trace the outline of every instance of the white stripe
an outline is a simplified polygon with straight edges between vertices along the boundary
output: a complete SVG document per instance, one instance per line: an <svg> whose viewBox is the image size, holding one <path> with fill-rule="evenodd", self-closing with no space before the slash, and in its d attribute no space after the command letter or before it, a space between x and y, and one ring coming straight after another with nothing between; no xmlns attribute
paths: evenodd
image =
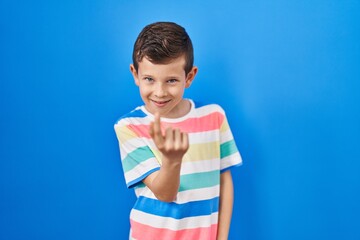
<svg viewBox="0 0 360 240"><path fill-rule="evenodd" d="M203 132L189 133L189 143L192 144L206 143L210 142L219 141L220 137L220 134L218 129L214 130L208 131Z"/></svg>
<svg viewBox="0 0 360 240"><path fill-rule="evenodd" d="M188 114L188 115L178 118L173 118L175 119L169 118L164 118L160 119L164 122L171 123L177 123L181 122L190 118L200 118L216 112L218 112L223 115L225 115L224 111L219 105L215 104L210 104L197 108L195 105L195 110L193 107L191 110ZM143 107L145 106L141 106L140 109L146 113L147 114L148 114L147 110ZM153 118L153 116L152 115L148 115L148 118L152 120ZM193 103L191 100L190 101Z"/></svg>
<svg viewBox="0 0 360 240"><path fill-rule="evenodd" d="M129 124L130 123L126 120L129 118L124 118L122 119L121 119L117 122L114 124L114 129L117 130L115 129L123 127L125 126Z"/></svg>
<svg viewBox="0 0 360 240"><path fill-rule="evenodd" d="M138 148L149 146L151 150L152 149L156 149L155 145L153 141L145 138L133 138L129 140L120 144L120 150L122 158L123 159L130 153Z"/></svg>
<svg viewBox="0 0 360 240"><path fill-rule="evenodd" d="M126 158L126 154L131 152L141 147L148 146L156 151L158 151L158 150L153 140L144 137L141 137L137 138L133 138L121 143L120 146L120 150L123 155L124 153L124 157L122 154L122 159ZM215 131L211 131L196 133L189 133L189 141L190 145L195 144L202 144L215 142L219 142L220 140L219 131L217 130L213 130ZM226 142L227 138L227 134L225 132L224 135L225 139L222 139L222 141Z"/></svg>
<svg viewBox="0 0 360 240"><path fill-rule="evenodd" d="M190 118L200 118L216 112L218 112L223 115L225 115L224 111L219 105L215 104L209 104L192 110L184 121ZM148 115L144 117L129 117L120 119L116 124L115 122L115 127L121 127L125 125L132 124L150 124L151 121L153 121L153 116ZM177 119L169 119L163 118L162 121L171 123L172 122L180 122L182 121L177 121ZM143 109L143 105L133 110Z"/></svg>
<svg viewBox="0 0 360 240"><path fill-rule="evenodd" d="M140 164L139 164L129 171L125 173L125 178L127 183L132 181L140 177L144 174L148 172L150 170L159 167L159 163L157 162L156 158L150 158L148 159Z"/></svg>
<svg viewBox="0 0 360 240"><path fill-rule="evenodd" d="M182 162L181 169L181 175L187 174L204 172L218 170L219 168L220 163L220 159L218 158L214 158L216 159L203 160L187 162Z"/></svg>
<svg viewBox="0 0 360 240"><path fill-rule="evenodd" d="M222 133L220 133L221 135L221 139L220 144L221 144L228 141L233 140L233 136L231 131L230 128L228 130Z"/></svg>
<svg viewBox="0 0 360 240"><path fill-rule="evenodd" d="M242 163L242 159L240 153L238 152L236 152L220 160L221 164L221 170L224 169L228 168L228 167Z"/></svg>
<svg viewBox="0 0 360 240"><path fill-rule="evenodd" d="M219 196L219 185L218 185L210 187L198 189L188 190L180 192L178 192L175 202L176 203L181 204L194 201L206 200L214 198ZM142 196L153 199L157 199L155 196L148 187L142 187L144 188L139 188L135 189L135 192L136 196Z"/></svg>
<svg viewBox="0 0 360 240"><path fill-rule="evenodd" d="M218 214L217 212L210 215L202 216L191 217L180 219L176 219L168 217L163 217L150 214L139 211L135 209L132 209L130 215L130 219L139 223L147 225L156 228L169 229L175 231L186 229L195 228L205 227L209 227L213 224L216 224L218 221Z"/></svg>
<svg viewBox="0 0 360 240"><path fill-rule="evenodd" d="M199 108L196 108L195 111L192 111L189 117L194 117L199 118L208 115L212 113L218 112L222 114L222 115L226 115L224 113L224 111L219 105L215 104L208 104L210 105L206 105Z"/></svg>
<svg viewBox="0 0 360 240"><path fill-rule="evenodd" d="M219 191L219 185L218 185L210 187L183 191L178 193L176 200L176 203L184 203L194 201L206 200L216 198L214 197L219 197L220 192Z"/></svg>

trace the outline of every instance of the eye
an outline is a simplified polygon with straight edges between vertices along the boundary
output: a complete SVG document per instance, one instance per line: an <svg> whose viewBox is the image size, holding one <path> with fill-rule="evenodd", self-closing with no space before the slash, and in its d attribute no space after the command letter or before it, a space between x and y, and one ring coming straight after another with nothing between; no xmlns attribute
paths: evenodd
<svg viewBox="0 0 360 240"><path fill-rule="evenodd" d="M171 79L167 81L168 83L173 84L179 81L176 79Z"/></svg>
<svg viewBox="0 0 360 240"><path fill-rule="evenodd" d="M153 78L149 77L145 77L144 80L148 82L153 82L154 81Z"/></svg>

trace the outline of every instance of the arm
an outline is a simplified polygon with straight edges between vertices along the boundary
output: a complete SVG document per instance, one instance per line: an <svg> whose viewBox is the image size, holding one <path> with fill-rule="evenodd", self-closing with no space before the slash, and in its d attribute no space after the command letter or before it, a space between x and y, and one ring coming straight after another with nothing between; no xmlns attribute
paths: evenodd
<svg viewBox="0 0 360 240"><path fill-rule="evenodd" d="M220 183L220 204L219 208L218 229L217 240L227 240L230 227L232 213L233 203L233 185L231 173L230 171L226 171L221 174Z"/></svg>
<svg viewBox="0 0 360 240"><path fill-rule="evenodd" d="M183 155L185 154L189 146L187 133L182 132L178 129L167 128L164 136L162 133L160 125L160 119L159 115L155 115L155 120L150 126L149 132L157 147L162 154L162 165L159 171L153 173L146 177L143 181L159 200L167 202L172 202L176 197L178 192L180 181L180 172Z"/></svg>

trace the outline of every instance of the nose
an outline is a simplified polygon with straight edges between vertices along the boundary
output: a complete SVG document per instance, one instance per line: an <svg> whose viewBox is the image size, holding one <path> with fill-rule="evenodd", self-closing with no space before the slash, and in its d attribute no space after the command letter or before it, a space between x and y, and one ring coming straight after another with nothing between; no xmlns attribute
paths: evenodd
<svg viewBox="0 0 360 240"><path fill-rule="evenodd" d="M159 98L162 98L167 96L167 91L165 86L163 85L165 84L160 83L156 85L154 91L154 95Z"/></svg>

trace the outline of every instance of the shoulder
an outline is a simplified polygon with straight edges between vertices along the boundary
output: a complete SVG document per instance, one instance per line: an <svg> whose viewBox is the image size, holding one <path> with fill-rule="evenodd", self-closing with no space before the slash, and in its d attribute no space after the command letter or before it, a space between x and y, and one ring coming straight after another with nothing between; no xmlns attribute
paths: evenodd
<svg viewBox="0 0 360 240"><path fill-rule="evenodd" d="M225 115L225 111L224 110L219 104L215 103L207 103L199 101L193 101L194 103L194 107L196 112L200 112L204 114L219 113L222 115Z"/></svg>
<svg viewBox="0 0 360 240"><path fill-rule="evenodd" d="M203 122L204 125L213 124L215 125L212 127L220 128L220 127L223 123L226 118L226 115L224 110L219 104L215 103L207 103L195 101L193 101L194 103L194 110L192 116L194 118L196 118Z"/></svg>
<svg viewBox="0 0 360 240"><path fill-rule="evenodd" d="M129 125L127 124L137 123L141 122L145 120L147 116L145 112L143 110L142 112L142 107L136 107L136 108L129 112L123 115L115 122L114 126L115 128L120 126Z"/></svg>

